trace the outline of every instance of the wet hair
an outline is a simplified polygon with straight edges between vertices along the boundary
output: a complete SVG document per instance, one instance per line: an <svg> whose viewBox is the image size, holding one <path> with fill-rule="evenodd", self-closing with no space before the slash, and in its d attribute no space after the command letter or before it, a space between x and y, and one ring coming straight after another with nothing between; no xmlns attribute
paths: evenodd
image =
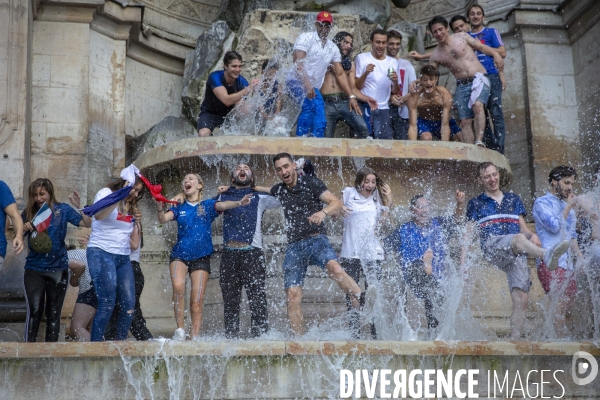
<svg viewBox="0 0 600 400"><path fill-rule="evenodd" d="M421 76L425 76L434 77L438 78L440 74L439 73L439 72L434 66L430 65L426 65L421 68L420 73Z"/></svg>
<svg viewBox="0 0 600 400"><path fill-rule="evenodd" d="M484 10L482 6L478 4L473 4L472 7L471 5L467 11L467 16L470 13L471 9L475 8L479 8L481 10L482 14L482 16L485 16L485 14Z"/></svg>
<svg viewBox="0 0 600 400"><path fill-rule="evenodd" d="M360 191L361 185L368 175L374 175L376 179L376 186L381 203L384 206L388 206L387 201L381 194L381 188L384 183L383 181L372 168L366 167L362 167L357 173L355 180L355 188Z"/></svg>
<svg viewBox="0 0 600 400"><path fill-rule="evenodd" d="M411 198L409 202L410 206L410 208L416 208L416 206L419 200L426 197L422 194L417 194Z"/></svg>
<svg viewBox="0 0 600 400"><path fill-rule="evenodd" d="M270 59L268 59L262 62L261 68L262 72L264 72L268 70L276 69L276 70L280 68L279 63L275 62L271 62L272 60Z"/></svg>
<svg viewBox="0 0 600 400"><path fill-rule="evenodd" d="M387 40L387 38L388 32L383 29L379 28L378 28L374 30L373 30L370 35L370 39L371 43L374 39L374 36L377 35L382 35L386 37Z"/></svg>
<svg viewBox="0 0 600 400"><path fill-rule="evenodd" d="M427 26L429 31L431 32L432 30L432 26L439 23L443 25L446 28L448 28L448 21L443 16L437 15L438 16L434 16L429 22Z"/></svg>
<svg viewBox="0 0 600 400"><path fill-rule="evenodd" d="M279 160L283 158L288 158L293 164L294 160L293 157L288 153L284 152L278 154L273 157L273 165Z"/></svg>
<svg viewBox="0 0 600 400"><path fill-rule="evenodd" d="M490 162L481 162L477 167L477 177L479 177L481 172L481 171L485 171L488 167L493 166L498 170L498 167L494 164Z"/></svg>
<svg viewBox="0 0 600 400"><path fill-rule="evenodd" d="M76 248L76 246L72 244L68 244L70 245L66 245L65 248L68 251L75 250Z"/></svg>
<svg viewBox="0 0 600 400"><path fill-rule="evenodd" d="M557 166L551 170L549 174L548 181L550 184L554 180L559 181L563 178L573 176L576 180L577 178L577 174L575 169L569 166Z"/></svg>
<svg viewBox="0 0 600 400"><path fill-rule="evenodd" d="M29 223L33 219L35 215L40 209L35 200L36 193L38 188L42 188L47 192L49 197L48 201L48 205L52 211L54 206L57 202L54 192L54 188L52 183L49 179L43 178L38 178L31 183L28 189L28 201L25 210L26 219Z"/></svg>
<svg viewBox="0 0 600 400"><path fill-rule="evenodd" d="M392 29L387 31L387 39L389 40L393 38L395 38L401 40L402 40L402 36L400 32L394 29Z"/></svg>
<svg viewBox="0 0 600 400"><path fill-rule="evenodd" d="M451 19L449 24L452 29L454 23L460 20L461 20L466 24L468 24L468 22L466 18L462 15L456 15Z"/></svg>
<svg viewBox="0 0 600 400"><path fill-rule="evenodd" d="M235 51L227 51L224 56L223 61L224 65L227 66L234 60L238 60L241 62L243 61L241 55Z"/></svg>
<svg viewBox="0 0 600 400"><path fill-rule="evenodd" d="M334 43L340 50L341 52L341 48L340 48L343 41L346 37L349 37L353 39L353 35L348 32L344 31L341 31L337 33L332 40Z"/></svg>

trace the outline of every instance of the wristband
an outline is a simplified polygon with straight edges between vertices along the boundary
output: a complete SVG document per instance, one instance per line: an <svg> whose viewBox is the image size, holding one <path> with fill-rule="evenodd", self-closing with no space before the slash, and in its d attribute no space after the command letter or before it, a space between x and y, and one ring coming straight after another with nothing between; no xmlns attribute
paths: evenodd
<svg viewBox="0 0 600 400"><path fill-rule="evenodd" d="M324 209L320 210L326 215L327 218L328 214Z"/></svg>
<svg viewBox="0 0 600 400"><path fill-rule="evenodd" d="M350 94L349 99L355 99L358 97L355 95L351 95Z"/></svg>

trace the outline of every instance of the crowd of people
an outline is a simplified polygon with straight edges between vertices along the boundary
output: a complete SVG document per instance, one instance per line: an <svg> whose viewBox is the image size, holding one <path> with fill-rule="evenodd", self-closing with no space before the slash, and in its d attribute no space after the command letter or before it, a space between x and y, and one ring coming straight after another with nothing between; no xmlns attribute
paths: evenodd
<svg viewBox="0 0 600 400"><path fill-rule="evenodd" d="M273 156L273 166L280 182L270 188L256 185L256 176L248 164L240 164L231 172L229 185L219 187L216 198L203 199L203 179L196 173L187 174L182 183L182 193L174 198L171 206L165 207L166 198L155 200L158 223L178 222L177 242L172 249L169 262L176 327L173 340L199 337L202 325L202 308L211 269L212 221L223 215L223 244L219 281L223 298L224 331L226 338L240 338L240 310L242 289L246 289L251 316L251 337L258 337L269 331L266 285L266 266L262 240L262 219L265 209L283 207L288 245L282 267L290 329L296 337L305 333L302 306L303 288L308 266L320 266L347 296L350 335L357 338L362 325L371 323L371 337L377 338L377 330L372 321L361 321L364 304L378 295L384 259L396 259L405 283L424 304L428 330L436 330L446 292L440 289L454 271L459 271L468 282L472 239L478 234L484 259L505 273L512 302L511 338L518 339L523 333L531 280L526 258L536 258L538 277L545 291L559 300L553 321L557 336L570 337L570 318L577 289L577 274L587 274L594 299L599 296L600 240L600 214L598 181L591 192L575 197L572 186L578 175L571 166L558 166L550 171L548 193L533 202L534 233L523 219L528 214L518 195L500 189L500 172L494 164L484 161L475 172L484 192L466 203L465 193L455 190L456 207L452 216L432 216L429 197L417 193L408 204L411 220L398 226L390 235L383 236L380 228L394 203L392 190L371 167L360 168L353 186L345 188L338 199L316 175L312 163L295 161L288 152ZM25 341L36 342L40 323L45 313L46 341L58 341L61 311L68 283L80 289L72 316L71 333L79 341L125 340L130 332L138 341L152 338L141 311L139 299L145 282L139 263L142 236L141 213L137 204L145 190L138 178L122 178L110 183L96 194L94 205L82 208L76 190L69 198L74 208L55 199L53 183L46 179L37 179L30 184L26 209L19 215L10 189L0 180L1 222L11 218L15 235L11 245L16 255L23 250L23 235L27 236L28 250L23 278L28 311L25 329ZM328 240L325 218L343 218L342 247L338 255ZM66 248L65 241L68 223L80 227L91 227L91 234L81 237L80 244L88 250ZM185 286L188 273L191 281L189 331L185 329ZM452 235L462 235L460 257L450 257L449 242ZM0 239L0 266L6 254L7 240L3 229ZM363 292L359 285L361 277L365 279Z"/></svg>
<svg viewBox="0 0 600 400"><path fill-rule="evenodd" d="M228 51L223 58L224 69L209 74L197 126L200 137L211 135L214 129L222 125L231 110L255 92L259 93L270 113L261 113L268 119L274 118L281 110L281 98L289 95L301 108L296 124L296 136L332 138L339 120L345 122L349 128L348 137L363 139L428 140L459 141L493 149L504 154L505 127L502 109L502 92L506 86L503 69L506 52L501 37L495 29L483 26L484 11L481 5L471 5L466 16L458 15L452 18L450 24L441 16L434 17L427 27L438 44L431 53L421 55L414 51L409 52L409 57L419 60L428 59L430 63L419 71L419 80L410 61L398 57L401 48L402 34L395 30L374 29L370 34L370 51L352 56L354 37L349 32L339 31L331 41L328 37L333 25L333 15L325 10L317 15L314 31L300 34L293 45L293 67L283 82L277 81L268 97L262 90L259 79L249 83L241 74L243 57L235 51ZM446 67L456 79L456 90L453 97L444 86L437 86L440 66ZM271 76L280 65L266 60ZM457 115L458 125L452 115Z"/></svg>

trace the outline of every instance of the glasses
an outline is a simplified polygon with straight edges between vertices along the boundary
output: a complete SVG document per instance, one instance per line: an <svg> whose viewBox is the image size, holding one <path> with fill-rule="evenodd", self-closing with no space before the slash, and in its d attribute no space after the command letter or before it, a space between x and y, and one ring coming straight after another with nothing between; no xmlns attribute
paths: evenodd
<svg viewBox="0 0 600 400"><path fill-rule="evenodd" d="M332 25L330 23L326 22L318 22L316 23L320 26L319 27L323 28L330 29Z"/></svg>

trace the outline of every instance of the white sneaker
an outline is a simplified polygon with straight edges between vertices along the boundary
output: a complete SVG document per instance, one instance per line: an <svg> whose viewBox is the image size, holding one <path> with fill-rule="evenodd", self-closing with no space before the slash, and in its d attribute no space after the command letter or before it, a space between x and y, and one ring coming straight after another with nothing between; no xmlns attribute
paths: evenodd
<svg viewBox="0 0 600 400"><path fill-rule="evenodd" d="M558 263L559 259L562 255L566 253L570 246L570 241L565 240L546 250L543 259L544 263L549 271L554 271L558 267Z"/></svg>
<svg viewBox="0 0 600 400"><path fill-rule="evenodd" d="M174 333L172 340L180 341L184 341L186 337L185 330L182 328L177 328Z"/></svg>

